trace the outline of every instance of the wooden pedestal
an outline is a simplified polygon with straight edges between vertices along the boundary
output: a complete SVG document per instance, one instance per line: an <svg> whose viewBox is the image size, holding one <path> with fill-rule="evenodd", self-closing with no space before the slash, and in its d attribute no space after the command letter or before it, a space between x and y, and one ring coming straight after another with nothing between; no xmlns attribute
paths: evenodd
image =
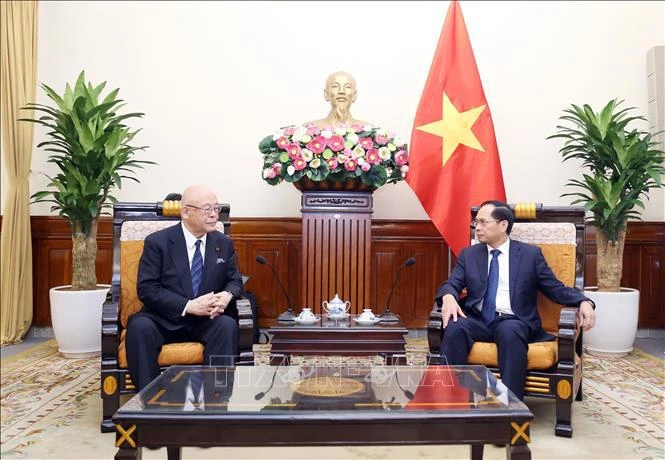
<svg viewBox="0 0 665 460"><path fill-rule="evenodd" d="M337 293L341 299L351 303L350 313L357 314L370 303L370 285L371 215L373 211L373 200L371 192L304 191L302 195L302 272L304 276L301 294L304 306L310 307L317 313L322 313L322 301L332 299Z"/></svg>

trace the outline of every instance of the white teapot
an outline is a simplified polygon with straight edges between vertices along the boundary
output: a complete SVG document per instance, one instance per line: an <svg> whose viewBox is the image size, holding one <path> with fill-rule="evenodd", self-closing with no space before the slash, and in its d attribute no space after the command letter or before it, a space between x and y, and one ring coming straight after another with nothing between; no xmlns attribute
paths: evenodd
<svg viewBox="0 0 665 460"><path fill-rule="evenodd" d="M334 299L327 301L323 301L322 306L324 310L328 315L333 316L344 316L349 310L351 305L349 301L342 301L336 293Z"/></svg>
<svg viewBox="0 0 665 460"><path fill-rule="evenodd" d="M310 308L305 307L305 309L304 307L298 316L297 315L297 320L303 322L312 322L316 321L316 317Z"/></svg>
<svg viewBox="0 0 665 460"><path fill-rule="evenodd" d="M362 321L376 321L377 318L371 309L364 309L362 313L359 315L358 319Z"/></svg>

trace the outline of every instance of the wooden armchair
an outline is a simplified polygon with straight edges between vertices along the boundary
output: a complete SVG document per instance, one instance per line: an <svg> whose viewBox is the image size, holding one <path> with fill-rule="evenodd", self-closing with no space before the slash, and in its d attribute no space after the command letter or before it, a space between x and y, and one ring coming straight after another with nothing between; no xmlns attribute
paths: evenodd
<svg viewBox="0 0 665 460"><path fill-rule="evenodd" d="M180 223L180 201L166 200L162 202L140 203L118 203L114 205L113 236L113 263L112 286L103 308L102 321L101 394L103 402L102 432L116 431L111 418L119 407L120 395L132 393L136 390L129 375L124 341L128 316L141 309L142 305L137 295L137 280L138 264L143 248L144 238L153 232ZM253 318L250 303L246 298L240 298L235 300L239 327L239 348L237 365L253 365ZM158 359L162 370L172 365L203 364L203 345L195 342L164 344ZM218 230L228 235L230 228L230 205L222 203L222 210L219 215Z"/></svg>
<svg viewBox="0 0 665 460"><path fill-rule="evenodd" d="M525 395L556 399L556 421L555 432L557 436L572 437L571 415L573 398L582 400L582 353L582 331L576 318L576 308L564 307L555 304L539 292L538 297L538 308L544 329L558 339L554 341L529 344ZM585 244L584 229L584 207L547 207L533 203L510 204L516 218L510 238L538 245L556 276L565 284L583 290L584 249ZM438 363L443 331L440 307L435 303L428 322L429 361ZM499 378L497 350L494 343L476 342L469 353L468 364L480 364L488 366ZM478 208L472 208L471 221L475 218ZM472 243L476 243L473 228L471 234Z"/></svg>

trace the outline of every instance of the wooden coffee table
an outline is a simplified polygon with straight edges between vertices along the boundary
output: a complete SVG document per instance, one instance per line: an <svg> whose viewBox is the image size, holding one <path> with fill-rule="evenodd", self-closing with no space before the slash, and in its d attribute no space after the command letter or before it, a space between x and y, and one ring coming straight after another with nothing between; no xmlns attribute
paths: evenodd
<svg viewBox="0 0 665 460"><path fill-rule="evenodd" d="M507 457L513 459L530 459L530 424L534 414L483 366L354 366L324 367L302 364L287 366L251 366L232 368L219 368L196 366L173 366L121 407L112 419L116 427L116 459L140 459L142 447L166 447L169 460L180 459L181 447L252 446L406 445L445 444L469 444L472 459L482 459L484 443L505 444Z"/></svg>
<svg viewBox="0 0 665 460"><path fill-rule="evenodd" d="M338 321L327 320L325 316L313 325L303 325L290 322L277 322L267 331L271 336L271 364L276 365L282 362L289 364L291 355L323 355L366 356L379 355L385 358L387 364L406 364L406 352L405 348L408 331L404 326L398 323L380 323L369 326L361 326L355 323L350 315L347 319Z"/></svg>

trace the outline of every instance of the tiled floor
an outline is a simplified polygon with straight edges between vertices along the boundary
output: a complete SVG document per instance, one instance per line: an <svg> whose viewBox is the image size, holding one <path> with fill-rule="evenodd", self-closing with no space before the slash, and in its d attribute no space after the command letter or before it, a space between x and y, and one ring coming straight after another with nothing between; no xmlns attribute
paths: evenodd
<svg viewBox="0 0 665 460"><path fill-rule="evenodd" d="M50 339L51 337L48 332L39 334L43 336L36 337L29 334L21 344L5 346L1 350L1 358L5 358L16 354L38 344ZM665 360L665 338L653 338L635 338L634 347L644 351ZM410 337L426 337L426 331L416 330L412 330L408 332Z"/></svg>

